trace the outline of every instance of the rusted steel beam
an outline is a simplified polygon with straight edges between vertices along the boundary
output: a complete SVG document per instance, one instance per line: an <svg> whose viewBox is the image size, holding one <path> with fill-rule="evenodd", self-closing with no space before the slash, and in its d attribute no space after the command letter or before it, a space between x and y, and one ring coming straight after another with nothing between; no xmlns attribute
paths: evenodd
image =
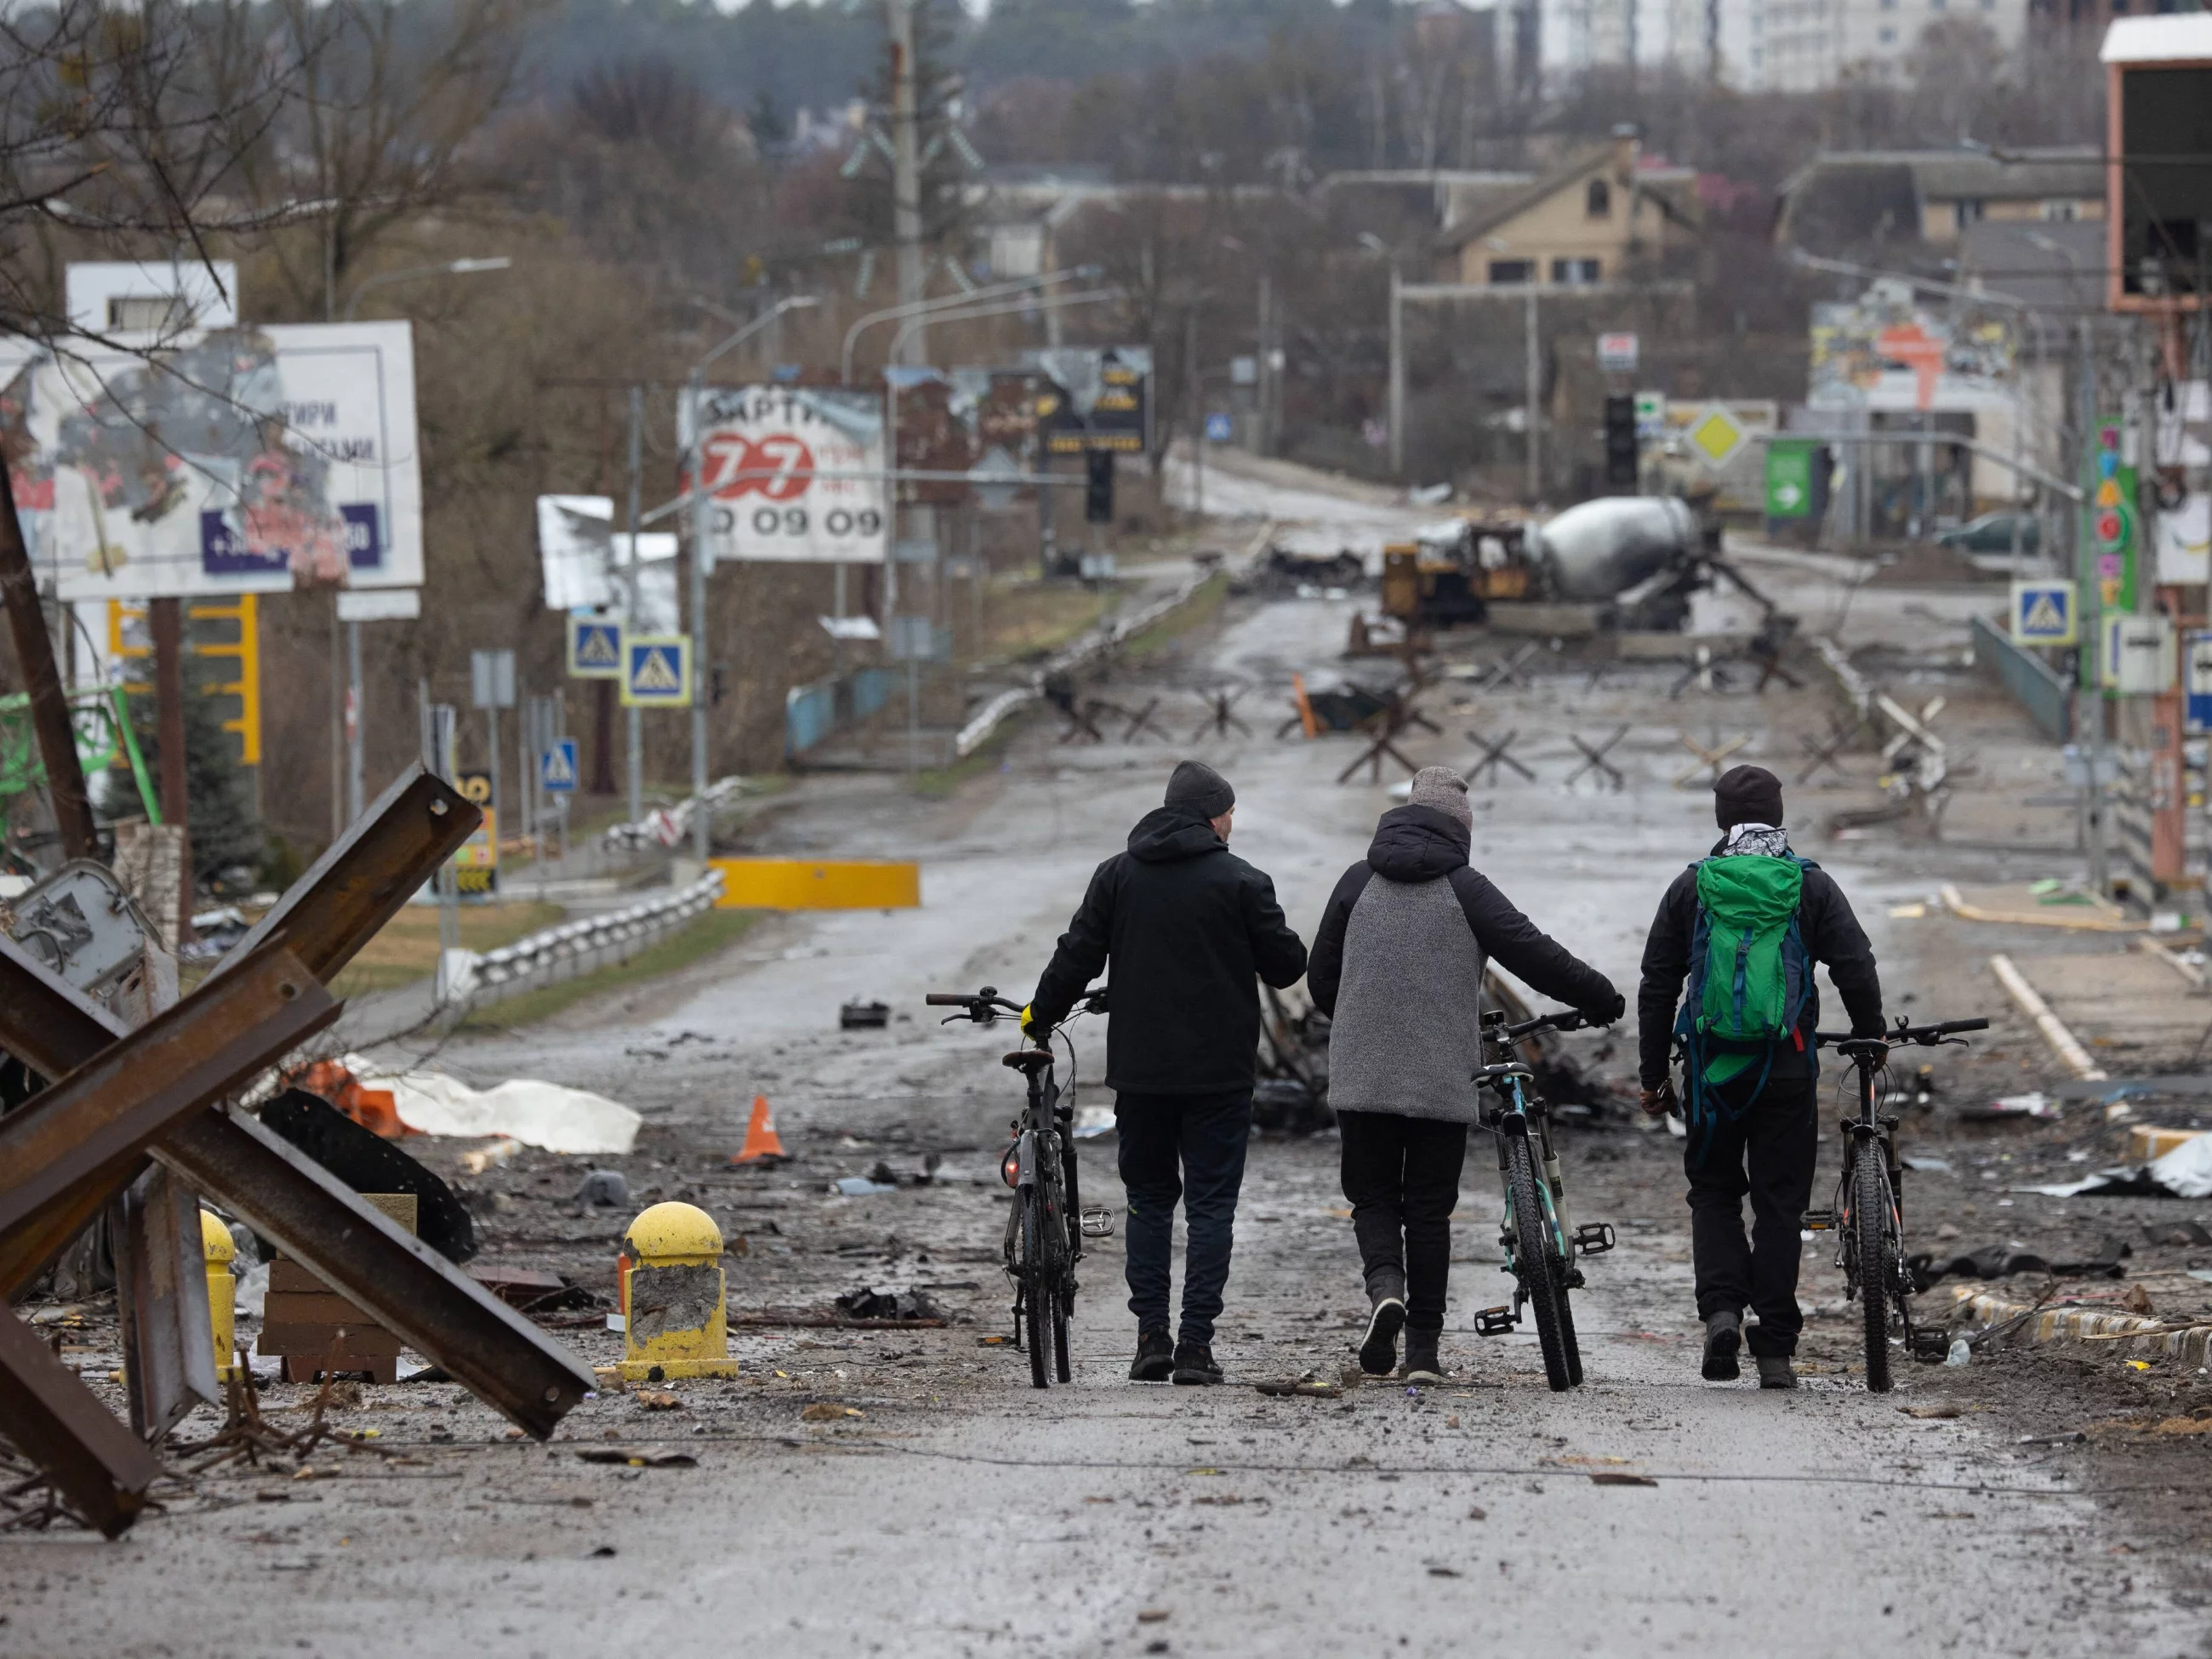
<svg viewBox="0 0 2212 1659"><path fill-rule="evenodd" d="M144 1495L160 1469L148 1448L109 1412L35 1333L12 1315L0 1310L0 1424L18 1449L40 1466L73 1509L106 1537L114 1538L128 1528L143 1506Z"/></svg>
<svg viewBox="0 0 2212 1659"><path fill-rule="evenodd" d="M250 1225L534 1437L543 1439L596 1383L591 1370L567 1350L469 1276L370 1207L320 1166L248 1116L218 1110L204 1112L172 1130L153 1150L156 1158Z"/></svg>
<svg viewBox="0 0 2212 1659"><path fill-rule="evenodd" d="M221 983L207 985L71 1071L0 1123L0 1170L8 1173L0 1192L0 1239L68 1194L97 1185L105 1202L131 1181L149 1142L254 1076L337 1017L342 1008L292 954L280 945L261 952Z"/></svg>
<svg viewBox="0 0 2212 1659"><path fill-rule="evenodd" d="M199 1402L219 1406L222 1401L212 1341L204 1248L198 1196L168 1169L155 1165L143 1171L111 1208L129 1420L133 1431L149 1443L160 1440Z"/></svg>
<svg viewBox="0 0 2212 1659"><path fill-rule="evenodd" d="M482 811L416 763L402 774L219 963L209 979L230 972L264 944L281 934L288 946L316 976L327 983L454 853L482 822Z"/></svg>

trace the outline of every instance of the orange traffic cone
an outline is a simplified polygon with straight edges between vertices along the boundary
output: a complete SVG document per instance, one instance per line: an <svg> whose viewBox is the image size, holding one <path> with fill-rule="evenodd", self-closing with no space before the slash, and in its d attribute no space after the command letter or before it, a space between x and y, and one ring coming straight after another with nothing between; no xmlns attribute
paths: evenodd
<svg viewBox="0 0 2212 1659"><path fill-rule="evenodd" d="M788 1158L775 1127L771 1112L765 1097L756 1095L743 1149L731 1161L741 1164L773 1160L783 1160Z"/></svg>

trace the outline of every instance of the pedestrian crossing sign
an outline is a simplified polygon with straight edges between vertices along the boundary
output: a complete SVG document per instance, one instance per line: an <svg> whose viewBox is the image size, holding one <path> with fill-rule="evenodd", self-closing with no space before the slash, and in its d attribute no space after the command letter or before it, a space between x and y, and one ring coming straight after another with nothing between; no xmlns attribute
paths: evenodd
<svg viewBox="0 0 2212 1659"><path fill-rule="evenodd" d="M623 672L621 701L627 707L689 707L691 702L690 641L687 637L676 635L625 639L623 642Z"/></svg>
<svg viewBox="0 0 2212 1659"><path fill-rule="evenodd" d="M2077 610L2074 584L2064 579L2016 579L2012 586L2011 635L2014 644L2024 646L2069 646L2077 642Z"/></svg>
<svg viewBox="0 0 2212 1659"><path fill-rule="evenodd" d="M621 642L622 629L620 622L590 613L571 614L568 629L568 672L571 678L620 678L623 659Z"/></svg>
<svg viewBox="0 0 2212 1659"><path fill-rule="evenodd" d="M540 755L540 787L547 794L574 794L578 789L578 746L575 738L558 738Z"/></svg>

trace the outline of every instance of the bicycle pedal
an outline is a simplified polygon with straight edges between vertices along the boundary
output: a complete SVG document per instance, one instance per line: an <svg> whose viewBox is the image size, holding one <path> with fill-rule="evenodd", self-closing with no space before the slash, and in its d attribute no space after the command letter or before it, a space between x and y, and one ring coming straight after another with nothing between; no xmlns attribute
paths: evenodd
<svg viewBox="0 0 2212 1659"><path fill-rule="evenodd" d="M1595 1222L1583 1224L1577 1228L1573 1242L1577 1254L1593 1255L1604 1253L1614 1248L1616 1242L1613 1228L1608 1224Z"/></svg>
<svg viewBox="0 0 2212 1659"><path fill-rule="evenodd" d="M1518 1322L1515 1310L1508 1304L1480 1310L1475 1315L1477 1333L1483 1336L1510 1334L1516 1328Z"/></svg>
<svg viewBox="0 0 2212 1659"><path fill-rule="evenodd" d="M1832 1208L1805 1211L1802 1218L1802 1228L1806 1231L1834 1231L1838 1224L1837 1213Z"/></svg>
<svg viewBox="0 0 2212 1659"><path fill-rule="evenodd" d="M1080 1231L1083 1237L1092 1238L1112 1237L1115 1229L1115 1212L1107 1206L1089 1206L1081 1211Z"/></svg>
<svg viewBox="0 0 2212 1659"><path fill-rule="evenodd" d="M1920 1329L1911 1333L1911 1351L1914 1358L1925 1364L1942 1364L1948 1358L1952 1341L1943 1331Z"/></svg>

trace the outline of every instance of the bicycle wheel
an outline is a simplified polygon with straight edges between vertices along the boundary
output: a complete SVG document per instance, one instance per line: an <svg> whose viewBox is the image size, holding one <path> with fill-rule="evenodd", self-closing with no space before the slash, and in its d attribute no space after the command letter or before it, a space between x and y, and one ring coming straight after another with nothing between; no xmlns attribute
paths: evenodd
<svg viewBox="0 0 2212 1659"><path fill-rule="evenodd" d="M1554 1254L1550 1258L1557 1279L1555 1295L1563 1346L1571 1385L1578 1386L1583 1382L1582 1362L1571 1304L1570 1288L1566 1281L1567 1264L1565 1258Z"/></svg>
<svg viewBox="0 0 2212 1659"><path fill-rule="evenodd" d="M1548 1383L1553 1391L1562 1392L1574 1385L1561 1316L1562 1273L1554 1268L1556 1252L1531 1149L1524 1133L1507 1133L1508 1185L1516 1231L1516 1261L1525 1299L1533 1308Z"/></svg>
<svg viewBox="0 0 2212 1659"><path fill-rule="evenodd" d="M1063 1295L1054 1295L1052 1322L1056 1376L1059 1382L1065 1384L1072 1381L1069 1341L1069 1297Z"/></svg>
<svg viewBox="0 0 2212 1659"><path fill-rule="evenodd" d="M1858 1260L1858 1279L1864 1323L1866 1381L1869 1392L1884 1393L1892 1389L1888 1343L1889 1297L1897 1275L1897 1243L1889 1185L1880 1148L1869 1143L1862 1145L1855 1161L1852 1224Z"/></svg>
<svg viewBox="0 0 2212 1659"><path fill-rule="evenodd" d="M1034 1388L1048 1388L1047 1343L1052 1290L1043 1254L1041 1207L1034 1188L1020 1191L1022 1256L1019 1282L1024 1325L1024 1335Z"/></svg>

